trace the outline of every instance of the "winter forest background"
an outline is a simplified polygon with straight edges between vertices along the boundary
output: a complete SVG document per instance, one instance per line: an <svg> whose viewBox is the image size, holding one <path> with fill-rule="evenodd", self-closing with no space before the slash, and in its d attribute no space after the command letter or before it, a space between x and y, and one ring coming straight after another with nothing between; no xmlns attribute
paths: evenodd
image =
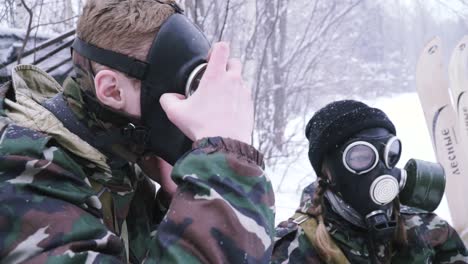
<svg viewBox="0 0 468 264"><path fill-rule="evenodd" d="M187 14L207 35L211 41L225 40L230 42L234 55L241 58L244 64L244 76L252 88L255 102L255 120L254 145L264 153L276 191L278 207L295 208L301 188L313 180L314 174L307 160L307 142L304 136L304 126L314 111L335 99L351 98L364 100L372 105L392 109L405 110L397 116L404 116L418 111L417 120L406 119L397 125L398 130L413 131L418 127L416 138L426 130L417 97L414 76L418 55L426 41L436 35L441 37L445 45L447 59L456 43L468 30L468 0L202 0L180 0L180 4L185 8ZM73 29L85 0L0 0L0 63L50 38ZM421 158L434 159L427 133L423 143L413 146L420 148ZM23 60L27 62L35 61L35 53L32 58Z"/></svg>

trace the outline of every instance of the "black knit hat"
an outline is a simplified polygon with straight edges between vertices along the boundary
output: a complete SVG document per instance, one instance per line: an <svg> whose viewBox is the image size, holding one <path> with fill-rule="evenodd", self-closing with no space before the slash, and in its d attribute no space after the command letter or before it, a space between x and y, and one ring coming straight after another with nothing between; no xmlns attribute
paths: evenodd
<svg viewBox="0 0 468 264"><path fill-rule="evenodd" d="M373 128L384 128L396 136L396 130L393 124L384 112L376 108L372 108L361 102L350 100L334 101L327 105L315 113L309 122L306 128L306 136L309 141L309 159L317 175L320 175L322 162L325 154L340 147L344 143L353 135L363 130Z"/></svg>

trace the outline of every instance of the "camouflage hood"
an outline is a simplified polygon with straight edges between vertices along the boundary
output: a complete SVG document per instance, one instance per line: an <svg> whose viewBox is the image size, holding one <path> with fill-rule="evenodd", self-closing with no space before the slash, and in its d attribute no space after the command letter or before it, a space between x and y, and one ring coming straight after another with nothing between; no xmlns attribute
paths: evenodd
<svg viewBox="0 0 468 264"><path fill-rule="evenodd" d="M129 123L139 125L140 121L138 117L129 115L123 111L117 111L102 104L97 99L94 84L94 71L88 59L76 53L73 53L73 64L74 76L67 79L64 84L63 96L74 115L88 132L91 137L89 143L103 153L110 159L114 161L120 160L120 162L129 161L135 163L139 157L143 152L143 145L133 141L131 137L123 136L122 131L128 128Z"/></svg>
<svg viewBox="0 0 468 264"><path fill-rule="evenodd" d="M106 172L111 172L105 155L85 141L70 131L49 111L41 105L46 100L51 98L61 91L62 93L62 88L55 80L42 70L32 65L18 65L12 71L12 82L16 100L5 99L5 103L8 109L7 116L17 123L25 127L45 133L51 136L69 151L82 158L89 161Z"/></svg>

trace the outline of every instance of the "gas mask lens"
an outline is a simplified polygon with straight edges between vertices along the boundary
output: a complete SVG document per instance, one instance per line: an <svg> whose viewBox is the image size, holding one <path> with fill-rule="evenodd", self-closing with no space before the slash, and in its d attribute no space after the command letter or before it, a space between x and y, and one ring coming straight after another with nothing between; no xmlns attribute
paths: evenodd
<svg viewBox="0 0 468 264"><path fill-rule="evenodd" d="M384 161L387 168L391 169L395 167L399 160L401 155L401 141L396 137L392 137L384 144L379 141L374 142L372 141L356 141L349 144L343 152L343 163L347 170L358 175L366 173L374 169L377 165L380 157L379 152L376 146L384 145L382 160Z"/></svg>
<svg viewBox="0 0 468 264"><path fill-rule="evenodd" d="M185 93L186 99L190 96L197 90L199 85L207 66L207 63L203 63L196 67L190 74L186 84Z"/></svg>
<svg viewBox="0 0 468 264"><path fill-rule="evenodd" d="M377 151L373 145L369 143L363 141L359 141L350 144L345 150L343 154L343 162L346 168L351 172L358 174L362 174L368 172L374 168L377 164L378 160L377 159L378 155Z"/></svg>
<svg viewBox="0 0 468 264"><path fill-rule="evenodd" d="M390 169L395 167L399 160L401 155L401 149L402 151L401 145L401 141L396 137L392 137L388 142L386 145L385 150L384 156L385 158L385 162L386 166Z"/></svg>

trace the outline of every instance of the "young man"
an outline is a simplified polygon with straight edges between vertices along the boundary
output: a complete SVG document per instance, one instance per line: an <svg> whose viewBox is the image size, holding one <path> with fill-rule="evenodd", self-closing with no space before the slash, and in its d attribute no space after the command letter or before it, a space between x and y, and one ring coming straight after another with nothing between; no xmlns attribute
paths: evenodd
<svg viewBox="0 0 468 264"><path fill-rule="evenodd" d="M166 94L148 103L146 93L156 90L147 79L154 76L145 75L140 79L85 57L77 45L73 54L76 76L67 80L63 88L41 70L31 65L18 65L12 72L12 81L0 88L0 263L236 263L269 262L272 247L274 199L271 186L263 171L262 155L249 145L253 124L253 107L249 90L243 85L239 60L229 58L229 45L220 42L212 48L206 71L197 91L188 98L178 94ZM97 48L99 54L110 51L135 59L139 65L150 63L145 61L153 43L169 21L174 22L179 9L172 1L136 0L88 0L78 24L77 33L79 41ZM127 142L121 139L132 139L141 135L137 125L145 126L154 113L146 110L160 103L172 123L194 142L192 149L179 159L172 170L172 179L170 165L153 156L145 157L158 135L141 136L144 140ZM154 186L139 168L162 185L163 192L156 194ZM118 57L107 56L107 60L115 62ZM171 54L177 61L179 54Z"/></svg>
<svg viewBox="0 0 468 264"><path fill-rule="evenodd" d="M458 263L468 263L468 253L458 234L450 225L435 214L421 209L434 210L443 195L444 184L436 184L444 180L443 172L436 173L440 168L428 170L424 173L415 173L406 166L404 170L395 167L399 160L402 148L393 124L383 111L351 99L330 103L315 114L307 124L306 135L309 141L309 158L318 177L317 181L304 189L300 206L295 216L279 225L272 259L273 263ZM403 206L404 202L419 208Z"/></svg>

